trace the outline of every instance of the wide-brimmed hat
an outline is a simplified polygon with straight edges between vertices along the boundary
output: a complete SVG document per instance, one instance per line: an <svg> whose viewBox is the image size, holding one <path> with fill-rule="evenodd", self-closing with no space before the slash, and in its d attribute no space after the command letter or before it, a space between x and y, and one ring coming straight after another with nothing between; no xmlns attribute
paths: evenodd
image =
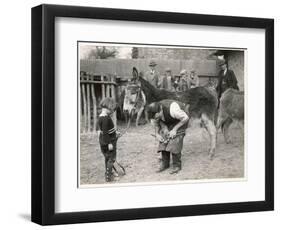
<svg viewBox="0 0 281 230"><path fill-rule="evenodd" d="M187 70L186 69L182 69L180 72L180 75L187 74Z"/></svg>
<svg viewBox="0 0 281 230"><path fill-rule="evenodd" d="M149 66L156 66L158 64L154 61L150 61Z"/></svg>
<svg viewBox="0 0 281 230"><path fill-rule="evenodd" d="M225 60L224 60L218 60L218 65L221 66L227 63L226 62Z"/></svg>

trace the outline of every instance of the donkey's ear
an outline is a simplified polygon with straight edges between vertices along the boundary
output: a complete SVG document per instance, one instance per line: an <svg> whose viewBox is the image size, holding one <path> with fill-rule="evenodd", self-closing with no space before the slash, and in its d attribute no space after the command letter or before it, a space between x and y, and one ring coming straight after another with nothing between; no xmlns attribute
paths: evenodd
<svg viewBox="0 0 281 230"><path fill-rule="evenodd" d="M133 72L132 72L134 80L135 79L139 78L138 77L138 72L136 67L133 67Z"/></svg>

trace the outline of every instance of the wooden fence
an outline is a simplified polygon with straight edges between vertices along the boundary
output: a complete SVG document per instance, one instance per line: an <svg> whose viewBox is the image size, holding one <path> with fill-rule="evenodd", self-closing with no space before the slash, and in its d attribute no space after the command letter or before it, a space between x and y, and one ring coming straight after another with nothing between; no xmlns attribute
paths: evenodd
<svg viewBox="0 0 281 230"><path fill-rule="evenodd" d="M80 133L88 133L96 131L98 108L99 103L102 99L106 97L110 97L116 99L116 84L115 77L108 75L106 76L102 74L89 74L80 76ZM116 124L116 114L113 114L115 126Z"/></svg>

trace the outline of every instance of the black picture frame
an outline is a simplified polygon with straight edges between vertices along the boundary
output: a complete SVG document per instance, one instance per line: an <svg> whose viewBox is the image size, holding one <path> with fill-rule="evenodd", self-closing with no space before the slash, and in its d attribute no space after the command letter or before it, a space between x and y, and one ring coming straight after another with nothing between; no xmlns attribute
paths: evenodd
<svg viewBox="0 0 281 230"><path fill-rule="evenodd" d="M274 19L238 17L162 12L102 8L50 5L41 5L32 8L32 205L31 210L33 222L43 225L65 224L91 222L124 220L150 218L156 218L216 214L274 210L274 204ZM265 29L265 104L265 122L266 126L265 133L265 201L230 203L163 207L98 211L63 213L55 213L55 45L55 17L63 17L118 20L145 22L221 26L247 28L258 28Z"/></svg>

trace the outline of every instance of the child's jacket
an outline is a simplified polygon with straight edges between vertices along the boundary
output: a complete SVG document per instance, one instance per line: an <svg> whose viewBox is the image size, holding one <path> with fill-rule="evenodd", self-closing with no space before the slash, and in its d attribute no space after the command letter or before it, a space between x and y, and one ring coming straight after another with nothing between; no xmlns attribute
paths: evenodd
<svg viewBox="0 0 281 230"><path fill-rule="evenodd" d="M113 122L110 116L108 115L104 116L99 116L98 125L99 129L101 132L99 138L100 144L102 145L106 145L111 144L115 142L117 138L116 137L116 130Z"/></svg>

